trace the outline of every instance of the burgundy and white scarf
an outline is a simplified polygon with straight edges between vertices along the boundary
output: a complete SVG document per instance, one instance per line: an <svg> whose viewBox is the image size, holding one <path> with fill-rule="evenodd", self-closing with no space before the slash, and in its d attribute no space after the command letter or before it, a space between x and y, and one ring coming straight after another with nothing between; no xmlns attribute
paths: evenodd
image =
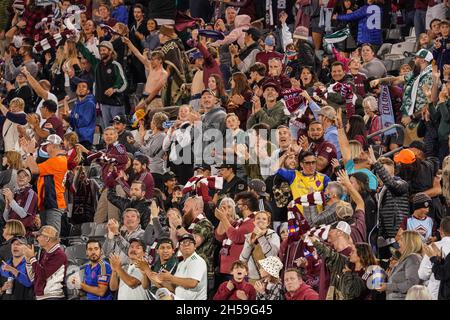
<svg viewBox="0 0 450 320"><path fill-rule="evenodd" d="M233 242L231 239L227 238L222 241L222 247L219 254L227 256L229 255L229 251ZM241 218L236 221L236 225L234 227L237 231L243 223L249 220L254 218L255 215L253 213L244 219Z"/></svg>
<svg viewBox="0 0 450 320"><path fill-rule="evenodd" d="M193 191L197 191L197 184L200 183L206 185L208 188L216 190L221 190L223 187L223 177L215 176L204 177L204 176L199 175L191 178L190 178L186 184L183 189L183 193L185 194Z"/></svg>
<svg viewBox="0 0 450 320"><path fill-rule="evenodd" d="M356 114L355 113L356 94L354 95L352 86L348 84L338 82L329 87L328 92L333 93L337 93L341 95L345 100L346 114L348 120L352 115Z"/></svg>

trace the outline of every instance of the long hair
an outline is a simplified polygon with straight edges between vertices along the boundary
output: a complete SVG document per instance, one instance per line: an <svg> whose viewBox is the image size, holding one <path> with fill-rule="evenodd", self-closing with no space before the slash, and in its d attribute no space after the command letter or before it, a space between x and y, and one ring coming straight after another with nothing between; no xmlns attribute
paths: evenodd
<svg viewBox="0 0 450 320"><path fill-rule="evenodd" d="M18 170L23 168L23 164L21 155L19 152L15 151L7 151L6 150L5 155L7 161L8 169L14 169Z"/></svg>
<svg viewBox="0 0 450 320"><path fill-rule="evenodd" d="M60 70L65 60L64 48L63 46L59 46L57 50L55 59L53 64L51 68L51 72L54 74L59 70Z"/></svg>
<svg viewBox="0 0 450 320"><path fill-rule="evenodd" d="M74 132L69 132L64 135L64 140L66 140L70 148L74 148L76 153L74 160L77 164L82 160L82 154L81 149L76 146L79 142L78 135Z"/></svg>
<svg viewBox="0 0 450 320"><path fill-rule="evenodd" d="M216 96L218 99L222 99L222 97L226 97L227 96L223 79L217 74L212 74L208 77L212 78L211 77L215 79L216 85Z"/></svg>
<svg viewBox="0 0 450 320"><path fill-rule="evenodd" d="M300 71L299 76L300 81L302 90L303 89L306 89L314 86L314 85L317 81L317 77L312 67L308 66L303 66ZM309 71L311 73L312 77L311 82L308 84L307 85L303 84L302 80L301 79L301 75L303 71L305 69Z"/></svg>
<svg viewBox="0 0 450 320"><path fill-rule="evenodd" d="M401 236L405 245L404 250L400 257L398 262L400 263L412 254L422 254L422 250L423 244L420 234L418 232L410 230L408 230L403 232Z"/></svg>
<svg viewBox="0 0 450 320"><path fill-rule="evenodd" d="M231 95L236 95L234 94L240 95L244 95L246 92L251 90L247 80L247 77L241 72L237 72L232 74L232 78L235 83L235 87L231 90Z"/></svg>
<svg viewBox="0 0 450 320"><path fill-rule="evenodd" d="M366 243L356 243L355 246L357 255L359 258L364 269L371 265L376 265L378 264L376 259L373 253L372 249L370 245Z"/></svg>
<svg viewBox="0 0 450 320"><path fill-rule="evenodd" d="M353 139L357 136L360 135L364 137L367 135L365 125L364 118L359 115L352 115L349 120L349 124L350 126L349 130L347 134L348 139Z"/></svg>

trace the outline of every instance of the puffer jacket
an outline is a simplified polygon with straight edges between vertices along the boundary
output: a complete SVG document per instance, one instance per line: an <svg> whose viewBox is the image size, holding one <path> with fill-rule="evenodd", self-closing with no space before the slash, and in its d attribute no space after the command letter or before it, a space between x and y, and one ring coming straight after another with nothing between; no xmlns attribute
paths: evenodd
<svg viewBox="0 0 450 320"><path fill-rule="evenodd" d="M383 166L383 165L378 162L374 164L373 170L375 174L377 174L384 185L379 195L378 204L378 215L379 235L386 239L395 237L402 221L409 214L409 195L407 182L400 178L390 176Z"/></svg>
<svg viewBox="0 0 450 320"><path fill-rule="evenodd" d="M358 20L358 28L357 41L358 45L369 43L375 45L381 45L383 42L381 23L382 9L377 5L366 5L352 13L337 16L337 20L347 22L351 21Z"/></svg>

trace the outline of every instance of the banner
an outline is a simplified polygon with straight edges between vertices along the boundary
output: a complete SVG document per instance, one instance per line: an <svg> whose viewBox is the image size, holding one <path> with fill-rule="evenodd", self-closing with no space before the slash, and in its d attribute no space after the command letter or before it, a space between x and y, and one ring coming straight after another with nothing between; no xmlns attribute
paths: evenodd
<svg viewBox="0 0 450 320"><path fill-rule="evenodd" d="M298 110L296 109L302 108L306 109L306 100L300 93L304 90L300 89L288 89L283 91L281 95L285 102L286 107L291 114Z"/></svg>
<svg viewBox="0 0 450 320"><path fill-rule="evenodd" d="M381 89L381 93L379 97L378 103L379 107L379 112L381 116L382 124L382 129L386 128L395 124L395 120L394 113L392 107L392 103L388 86L383 85ZM384 135L387 136L392 135L397 133L396 127L385 132Z"/></svg>

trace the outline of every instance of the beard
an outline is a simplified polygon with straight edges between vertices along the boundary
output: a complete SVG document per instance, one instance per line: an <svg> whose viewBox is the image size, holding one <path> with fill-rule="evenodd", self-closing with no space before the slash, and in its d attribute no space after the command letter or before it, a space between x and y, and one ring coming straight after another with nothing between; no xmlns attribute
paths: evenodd
<svg viewBox="0 0 450 320"><path fill-rule="evenodd" d="M186 228L190 226L194 219L193 216L194 214L192 209L191 209L183 215L182 219L182 223L185 228L186 226Z"/></svg>
<svg viewBox="0 0 450 320"><path fill-rule="evenodd" d="M413 71L414 78L415 77L416 77L420 75L421 71L421 67L419 65L415 64Z"/></svg>
<svg viewBox="0 0 450 320"><path fill-rule="evenodd" d="M323 136L321 137L316 139L316 138L309 137L309 140L314 143L317 144L321 143L323 140Z"/></svg>

